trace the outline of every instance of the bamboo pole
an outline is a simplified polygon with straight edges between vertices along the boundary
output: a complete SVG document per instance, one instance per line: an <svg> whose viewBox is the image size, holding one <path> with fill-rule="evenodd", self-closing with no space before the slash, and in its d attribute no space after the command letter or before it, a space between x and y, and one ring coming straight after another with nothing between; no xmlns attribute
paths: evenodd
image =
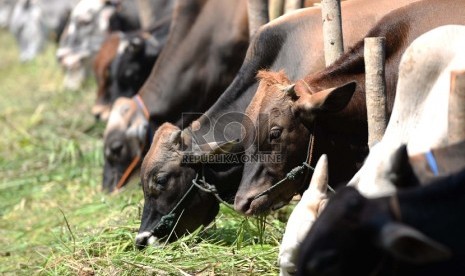
<svg viewBox="0 0 465 276"><path fill-rule="evenodd" d="M268 4L269 8L269 17L270 21L275 19L284 14L284 0L269 0Z"/></svg>
<svg viewBox="0 0 465 276"><path fill-rule="evenodd" d="M448 119L448 134L449 144L457 143L465 140L465 70L460 70L456 71L451 71L451 82L449 102Z"/></svg>
<svg viewBox="0 0 465 276"><path fill-rule="evenodd" d="M252 37L256 32L259 28L261 26L267 23L268 23L269 19L268 10L268 0L248 0L247 3L248 9L249 31L249 36Z"/></svg>
<svg viewBox="0 0 465 276"><path fill-rule="evenodd" d="M303 1L301 0L285 0L285 4L284 11L285 14L301 8L303 8Z"/></svg>
<svg viewBox="0 0 465 276"><path fill-rule="evenodd" d="M368 145L370 148L377 142L381 141L387 126L386 103L385 66L385 38L381 37L373 37L371 38L365 38L364 54L366 78L365 83L368 126Z"/></svg>
<svg viewBox="0 0 465 276"><path fill-rule="evenodd" d="M325 56L325 60L326 66L330 65L342 55L344 51L343 44L342 25L340 0L322 0L321 5L323 25L324 48Z"/></svg>
<svg viewBox="0 0 465 276"><path fill-rule="evenodd" d="M155 15L153 8L152 2L149 0L137 0L137 4L139 12L140 20L142 29L145 30L149 30L154 23L156 19L154 15Z"/></svg>

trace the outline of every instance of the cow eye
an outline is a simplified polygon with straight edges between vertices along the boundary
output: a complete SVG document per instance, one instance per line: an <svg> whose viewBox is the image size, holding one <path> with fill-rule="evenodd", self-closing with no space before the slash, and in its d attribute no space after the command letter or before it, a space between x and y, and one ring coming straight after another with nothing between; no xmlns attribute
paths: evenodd
<svg viewBox="0 0 465 276"><path fill-rule="evenodd" d="M280 137L282 133L282 129L278 127L274 127L270 130L269 137L270 135L270 140L272 141L279 138Z"/></svg>
<svg viewBox="0 0 465 276"><path fill-rule="evenodd" d="M162 176L156 176L156 182L155 180L156 185L160 188L164 188L166 185L168 181L168 178L166 176L160 175Z"/></svg>

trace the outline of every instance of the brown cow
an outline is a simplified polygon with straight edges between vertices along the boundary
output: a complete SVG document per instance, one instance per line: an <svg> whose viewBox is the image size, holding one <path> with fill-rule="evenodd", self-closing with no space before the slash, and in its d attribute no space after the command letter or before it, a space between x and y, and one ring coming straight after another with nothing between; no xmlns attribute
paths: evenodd
<svg viewBox="0 0 465 276"><path fill-rule="evenodd" d="M152 231L166 213L157 208L163 205L163 210L171 210L189 189L197 172L202 173L201 166L183 161L183 157L191 154L183 145L191 145L194 139L198 144L215 144L241 138L241 123L243 114L251 99L257 90L258 83L255 77L258 70L265 68L276 70L285 68L293 79L301 78L310 70L321 70L324 66L322 51L321 12L317 7L300 10L279 18L260 28L252 41L243 64L235 79L217 102L197 121L189 127L182 130L171 125L158 130L156 136L161 138L153 142L144 160L141 175L144 188L145 202L141 225L136 243L140 245L146 245L164 236L162 232ZM343 11L346 16L343 23L347 34L346 39L349 43L356 42L375 24L377 19L395 7L413 1L395 1L386 0L375 2L368 0L355 0L343 2ZM227 198L235 191L242 175L242 164L204 164L206 182L218 184L218 190L228 189L228 193L221 194ZM188 201L181 204L182 208L202 208ZM174 233L184 233L182 218ZM192 155L203 154L202 150L195 150ZM155 190L162 186L168 187L161 192ZM203 218L199 218L197 227L203 223ZM358 13L364 13L367 17L361 17ZM210 126L216 126L211 132ZM157 181L162 182L158 186Z"/></svg>
<svg viewBox="0 0 465 276"><path fill-rule="evenodd" d="M101 104L99 99L104 99L109 85L108 79L110 74L109 69L112 62L115 58L117 54L120 42L121 32L114 32L105 40L95 58L93 65L93 70L96 77L97 85L97 100L96 104L92 108L92 113L105 121L109 115L110 107L107 105Z"/></svg>
<svg viewBox="0 0 465 276"><path fill-rule="evenodd" d="M251 141L256 137L260 142L259 147L264 149L273 147L273 154L281 154L282 163L246 163L240 188L236 196L236 209L247 214L254 214L269 210L271 206L283 205L308 182L302 177L289 181L263 196L257 196L285 176L289 170L305 161L306 151L311 135L313 141L309 148L312 160L307 161L313 164L323 152L329 155L330 184L334 185L341 181L347 180L356 172L366 153L367 133L367 126L364 87L365 83L363 51L363 39L332 65L321 72L312 74L297 82L293 89L284 89L292 83L282 74L272 74L262 73L262 84L247 113L261 129L256 134L254 130L248 132L246 138ZM369 32L368 37L379 36L386 36L386 76L388 111L390 115L395 95L398 67L401 56L409 44L420 35L438 26L449 24L465 24L465 11L460 8L464 2L460 0L449 0L443 1L425 0L410 5L395 11L385 17ZM270 122L266 124L260 123L257 113L270 114ZM252 155L258 153L256 146L251 146L247 153ZM303 131L302 124L306 125L309 130Z"/></svg>
<svg viewBox="0 0 465 276"><path fill-rule="evenodd" d="M94 106L91 111L95 117L104 121L108 119L112 105L117 98L122 97L131 97L136 94L148 78L155 63L167 40L171 21L171 14L156 22L158 24L149 32L142 31L125 33L118 33L118 37L113 33L102 47L97 56L94 63L94 70L96 74L98 86L97 98Z"/></svg>
<svg viewBox="0 0 465 276"><path fill-rule="evenodd" d="M173 14L173 19L167 42L147 80L137 94L137 102L129 98L120 98L114 103L104 135L105 143L104 147L105 157L103 184L104 189L111 191L125 182L139 164L138 159L143 156L148 149L154 130L167 121L179 126L186 125L198 116L198 112L204 112L221 94L234 78L242 63L249 41L246 0L226 4L221 0L181 0L176 2Z"/></svg>

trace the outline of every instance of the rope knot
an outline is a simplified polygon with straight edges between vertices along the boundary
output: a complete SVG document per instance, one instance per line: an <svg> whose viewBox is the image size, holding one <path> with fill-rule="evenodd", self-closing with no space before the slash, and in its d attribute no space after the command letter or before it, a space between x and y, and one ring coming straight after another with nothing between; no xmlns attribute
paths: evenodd
<svg viewBox="0 0 465 276"><path fill-rule="evenodd" d="M175 213L169 213L171 214L164 215L160 220L156 227L153 230L153 232L165 233L171 230L174 224L176 215Z"/></svg>
<svg viewBox="0 0 465 276"><path fill-rule="evenodd" d="M285 176L290 180L295 180L299 175L303 173L303 170L306 168L303 166L298 166L294 168Z"/></svg>

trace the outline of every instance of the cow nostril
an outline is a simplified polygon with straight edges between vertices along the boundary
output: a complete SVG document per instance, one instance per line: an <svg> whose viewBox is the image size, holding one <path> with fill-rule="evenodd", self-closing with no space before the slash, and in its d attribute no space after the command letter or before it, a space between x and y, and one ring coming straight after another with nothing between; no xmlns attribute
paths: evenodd
<svg viewBox="0 0 465 276"><path fill-rule="evenodd" d="M118 141L116 141L112 143L111 142L110 147L111 153L114 155L120 155L120 154L122 151L124 146L122 142Z"/></svg>
<svg viewBox="0 0 465 276"><path fill-rule="evenodd" d="M149 232L138 233L135 239L135 245L137 249L141 250L147 247L149 238L153 235Z"/></svg>
<svg viewBox="0 0 465 276"><path fill-rule="evenodd" d="M101 119L101 114L99 113L98 113L94 114L94 116L96 121L100 121Z"/></svg>
<svg viewBox="0 0 465 276"><path fill-rule="evenodd" d="M159 245L158 239L154 236L153 235L151 232L146 231L138 234L137 235L135 239L135 245L137 249L141 250L145 248L150 245L155 246Z"/></svg>
<svg viewBox="0 0 465 276"><path fill-rule="evenodd" d="M239 196L236 196L234 206L236 211L238 211L242 213L246 213L250 208L253 198L249 197L247 198L243 198Z"/></svg>

